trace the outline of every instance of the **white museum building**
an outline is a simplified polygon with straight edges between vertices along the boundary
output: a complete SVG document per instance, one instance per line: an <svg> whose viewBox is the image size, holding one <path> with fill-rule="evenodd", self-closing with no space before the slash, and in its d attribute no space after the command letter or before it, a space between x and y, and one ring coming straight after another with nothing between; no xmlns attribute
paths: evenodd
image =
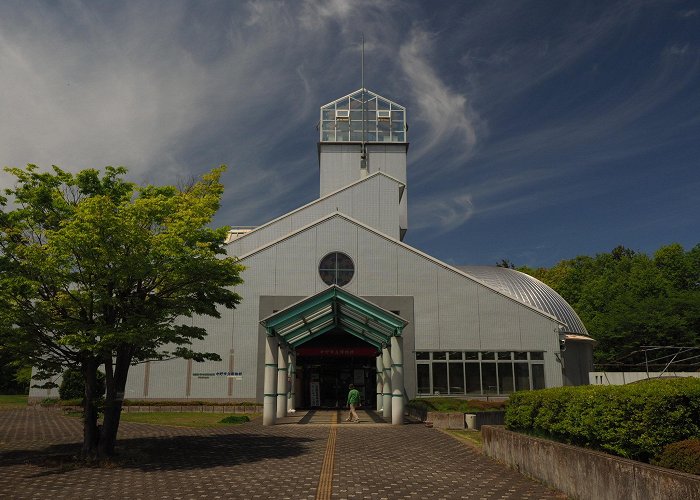
<svg viewBox="0 0 700 500"><path fill-rule="evenodd" d="M361 391L364 406L378 408L395 423L401 423L404 405L409 399L431 395L466 397L504 396L515 391L588 383L594 342L577 315L561 296L542 282L515 270L497 267L449 265L402 242L408 229L407 153L409 148L405 107L363 88L321 107L318 146L320 189L319 198L258 227L233 228L226 249L244 265L243 283L235 289L244 298L235 310L221 310L221 318L197 317L192 322L209 330L207 338L192 347L221 355L222 361L200 363L179 359L141 364L132 367L125 395L127 399L250 401L264 402L264 423L270 424L293 408L334 408L344 405L349 382ZM46 396L40 389L32 396Z"/></svg>

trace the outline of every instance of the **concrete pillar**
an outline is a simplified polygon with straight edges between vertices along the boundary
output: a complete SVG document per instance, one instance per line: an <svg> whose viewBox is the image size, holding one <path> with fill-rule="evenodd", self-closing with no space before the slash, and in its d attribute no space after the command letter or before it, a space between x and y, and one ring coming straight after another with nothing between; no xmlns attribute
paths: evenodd
<svg viewBox="0 0 700 500"><path fill-rule="evenodd" d="M264 393L263 418L263 425L274 425L276 421L276 387L278 343L276 337L266 336L265 349Z"/></svg>
<svg viewBox="0 0 700 500"><path fill-rule="evenodd" d="M392 416L392 403L391 368L392 363L390 349L389 351L389 346L384 346L382 350L383 366L383 408L383 417L390 420Z"/></svg>
<svg viewBox="0 0 700 500"><path fill-rule="evenodd" d="M288 358L289 363L288 372L288 385L289 391L287 399L287 412L292 414L295 410L295 384L296 362L296 354L294 350L290 350Z"/></svg>
<svg viewBox="0 0 700 500"><path fill-rule="evenodd" d="M402 425L404 422L404 389L403 366L402 338L398 336L391 336L391 353L392 363L391 367L392 407L392 425Z"/></svg>
<svg viewBox="0 0 700 500"><path fill-rule="evenodd" d="M279 345L277 375L277 393L276 416L278 418L282 418L286 416L287 412L287 387L288 375L287 364L288 350L286 346L281 343Z"/></svg>
<svg viewBox="0 0 700 500"><path fill-rule="evenodd" d="M383 360L381 354L376 357L376 408L377 412L382 411L383 405Z"/></svg>

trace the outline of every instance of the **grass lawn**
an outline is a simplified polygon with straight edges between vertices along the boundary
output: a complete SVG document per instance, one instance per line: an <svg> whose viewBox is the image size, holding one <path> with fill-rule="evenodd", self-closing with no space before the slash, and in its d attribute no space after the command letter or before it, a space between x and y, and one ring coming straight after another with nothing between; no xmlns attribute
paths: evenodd
<svg viewBox="0 0 700 500"><path fill-rule="evenodd" d="M482 449L483 443L482 435L480 431L468 430L447 430L446 432L458 438L467 442L471 445L479 449Z"/></svg>
<svg viewBox="0 0 700 500"><path fill-rule="evenodd" d="M130 412L121 414L121 422L129 422L144 423L185 427L217 427L237 424L223 423L219 422L223 419L232 415L242 415L239 414L205 413L199 412ZM258 416L258 414L248 414L247 416L252 419Z"/></svg>
<svg viewBox="0 0 700 500"><path fill-rule="evenodd" d="M28 395L0 395L0 410L9 409L14 409L23 408L27 406Z"/></svg>

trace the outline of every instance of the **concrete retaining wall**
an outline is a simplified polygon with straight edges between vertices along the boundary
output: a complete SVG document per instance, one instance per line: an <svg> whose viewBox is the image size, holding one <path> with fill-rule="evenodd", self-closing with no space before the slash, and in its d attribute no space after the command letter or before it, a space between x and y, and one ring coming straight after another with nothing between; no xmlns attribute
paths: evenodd
<svg viewBox="0 0 700 500"><path fill-rule="evenodd" d="M432 422L434 428L445 429L467 429L466 418L468 414L462 413L426 412L422 420ZM474 421L476 430L480 429L482 425L498 425L504 423L505 411L485 411L483 412L477 412L469 415L475 415Z"/></svg>
<svg viewBox="0 0 700 500"><path fill-rule="evenodd" d="M565 493L573 499L617 500L621 499L638 500L660 499L669 500L700 500L700 477L613 456L603 453L527 436L509 431L499 426L484 426L482 430L484 454L503 462L524 474L539 480Z"/></svg>

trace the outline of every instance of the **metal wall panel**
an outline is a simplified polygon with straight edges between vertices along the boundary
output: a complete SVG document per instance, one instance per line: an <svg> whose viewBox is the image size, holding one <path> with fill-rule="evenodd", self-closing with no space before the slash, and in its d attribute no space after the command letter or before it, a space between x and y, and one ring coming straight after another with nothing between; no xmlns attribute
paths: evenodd
<svg viewBox="0 0 700 500"><path fill-rule="evenodd" d="M139 364L130 367L126 385L125 388L125 399L144 399L144 384L145 364Z"/></svg>
<svg viewBox="0 0 700 500"><path fill-rule="evenodd" d="M479 318L481 330L481 348L485 350L503 350L520 349L519 307L516 303L484 287L479 287Z"/></svg>
<svg viewBox="0 0 700 500"><path fill-rule="evenodd" d="M358 288L358 294L362 296L369 295L394 295L398 294L397 248L396 244L383 238L379 238L373 234L361 229L358 232L358 264L356 268Z"/></svg>
<svg viewBox="0 0 700 500"><path fill-rule="evenodd" d="M526 308L522 308L519 312L519 321L521 332L521 343L524 350L558 350L558 323L554 320L548 318Z"/></svg>
<svg viewBox="0 0 700 500"><path fill-rule="evenodd" d="M373 173L378 171L382 171L406 184L407 144L369 144L367 147L368 155L369 173Z"/></svg>
<svg viewBox="0 0 700 500"><path fill-rule="evenodd" d="M402 182L406 185L407 177L407 144L371 144L367 146L369 162L369 172L372 173L379 171L384 172ZM408 187L407 185L404 194L399 206L399 224L402 229L408 229Z"/></svg>
<svg viewBox="0 0 700 500"><path fill-rule="evenodd" d="M415 334L415 348L421 350L440 349L440 335L438 290L437 279L437 266L423 257L402 247L398 249L397 258L398 282L398 294L414 296Z"/></svg>
<svg viewBox="0 0 700 500"><path fill-rule="evenodd" d="M288 239L278 244L278 250L275 263L275 290L274 295L299 295L306 291L315 290L318 277L316 270L319 262L316 258L316 229L312 228Z"/></svg>
<svg viewBox="0 0 700 500"><path fill-rule="evenodd" d="M439 343L442 349L453 350L476 350L480 348L479 308L478 295L479 285L467 279L448 269L438 268L438 282L440 339Z"/></svg>
<svg viewBox="0 0 700 500"><path fill-rule="evenodd" d="M320 171L320 195L324 196L353 182L360 178L360 164L361 144L320 144L320 151L319 161Z"/></svg>
<svg viewBox="0 0 700 500"><path fill-rule="evenodd" d="M398 238L400 216L398 202L399 186L395 181L382 176L373 176L365 181L287 215L230 243L227 248L228 255L241 256L310 224L336 211L342 212L387 235Z"/></svg>
<svg viewBox="0 0 700 500"><path fill-rule="evenodd" d="M186 361L179 359L172 359L174 360L151 362L145 369L148 373L148 398L185 398L186 378Z"/></svg>

